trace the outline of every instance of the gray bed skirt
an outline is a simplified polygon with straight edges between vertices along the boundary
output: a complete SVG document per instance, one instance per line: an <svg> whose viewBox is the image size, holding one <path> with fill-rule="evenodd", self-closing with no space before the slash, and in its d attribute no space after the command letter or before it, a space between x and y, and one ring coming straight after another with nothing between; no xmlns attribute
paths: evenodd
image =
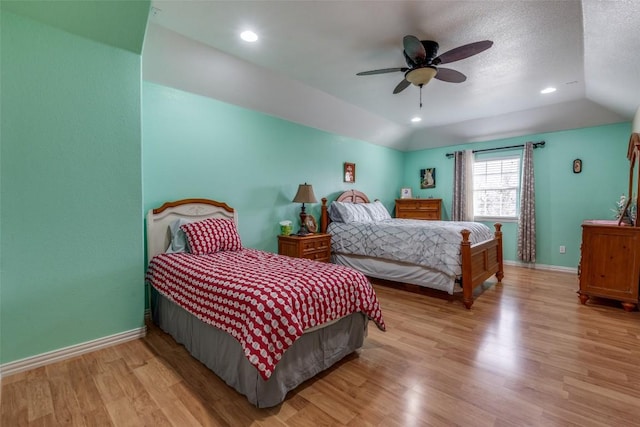
<svg viewBox="0 0 640 427"><path fill-rule="evenodd" d="M281 403L286 397L287 392L295 388L303 382L329 367L362 346L367 332L368 319L361 313L355 313L345 317L325 327L304 334L286 351L267 382L262 378L255 367L249 363L239 342L224 331L203 322L152 289L151 309L153 321L164 331L169 334L179 343L184 345L191 355L210 369L230 386L245 396L251 403L260 408L272 407Z"/></svg>

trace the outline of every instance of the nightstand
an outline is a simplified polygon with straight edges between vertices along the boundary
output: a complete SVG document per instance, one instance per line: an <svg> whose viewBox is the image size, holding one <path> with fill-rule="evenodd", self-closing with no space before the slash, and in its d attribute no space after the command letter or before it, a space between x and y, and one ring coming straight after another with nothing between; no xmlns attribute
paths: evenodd
<svg viewBox="0 0 640 427"><path fill-rule="evenodd" d="M291 236L278 235L278 254L285 255L293 257L302 258L325 262L330 262L331 248L331 237L329 234L318 233L305 236L289 235Z"/></svg>

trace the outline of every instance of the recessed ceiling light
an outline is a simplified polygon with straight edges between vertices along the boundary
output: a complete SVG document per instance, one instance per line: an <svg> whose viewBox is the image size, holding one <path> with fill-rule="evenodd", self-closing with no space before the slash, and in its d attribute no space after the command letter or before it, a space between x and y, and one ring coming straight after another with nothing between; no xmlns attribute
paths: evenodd
<svg viewBox="0 0 640 427"><path fill-rule="evenodd" d="M411 122L416 123L421 121L422 119L419 117L413 117L411 120Z"/></svg>
<svg viewBox="0 0 640 427"><path fill-rule="evenodd" d="M258 40L258 38L257 34L252 31L248 30L241 32L240 37L245 41L250 42L254 42Z"/></svg>
<svg viewBox="0 0 640 427"><path fill-rule="evenodd" d="M552 93L556 91L556 88L554 87L548 87L544 89L539 93L543 94L547 94Z"/></svg>

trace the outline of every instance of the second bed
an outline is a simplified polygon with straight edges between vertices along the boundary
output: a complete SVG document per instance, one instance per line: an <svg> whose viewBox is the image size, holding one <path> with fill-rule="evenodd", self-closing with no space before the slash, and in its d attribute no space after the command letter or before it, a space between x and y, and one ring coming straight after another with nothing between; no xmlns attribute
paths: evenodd
<svg viewBox="0 0 640 427"><path fill-rule="evenodd" d="M327 198L322 198L321 230L332 235L332 261L359 270L368 276L440 290L452 294L458 285L462 290L464 305L470 309L474 301L473 290L495 274L499 284L503 277L503 264L501 224L496 224L494 233L484 224L471 222L436 221L392 219L379 201L372 203L364 193L356 190L350 190L339 195L334 206L327 206ZM361 204L358 209L350 204Z"/></svg>

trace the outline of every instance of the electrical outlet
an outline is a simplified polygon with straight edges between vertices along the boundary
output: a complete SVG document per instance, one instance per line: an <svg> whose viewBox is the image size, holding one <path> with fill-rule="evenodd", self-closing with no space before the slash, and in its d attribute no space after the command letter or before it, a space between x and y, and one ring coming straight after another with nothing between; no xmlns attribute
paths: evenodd
<svg viewBox="0 0 640 427"><path fill-rule="evenodd" d="M565 254L566 252L566 247L563 245L562 244L559 248L559 252L562 254Z"/></svg>

